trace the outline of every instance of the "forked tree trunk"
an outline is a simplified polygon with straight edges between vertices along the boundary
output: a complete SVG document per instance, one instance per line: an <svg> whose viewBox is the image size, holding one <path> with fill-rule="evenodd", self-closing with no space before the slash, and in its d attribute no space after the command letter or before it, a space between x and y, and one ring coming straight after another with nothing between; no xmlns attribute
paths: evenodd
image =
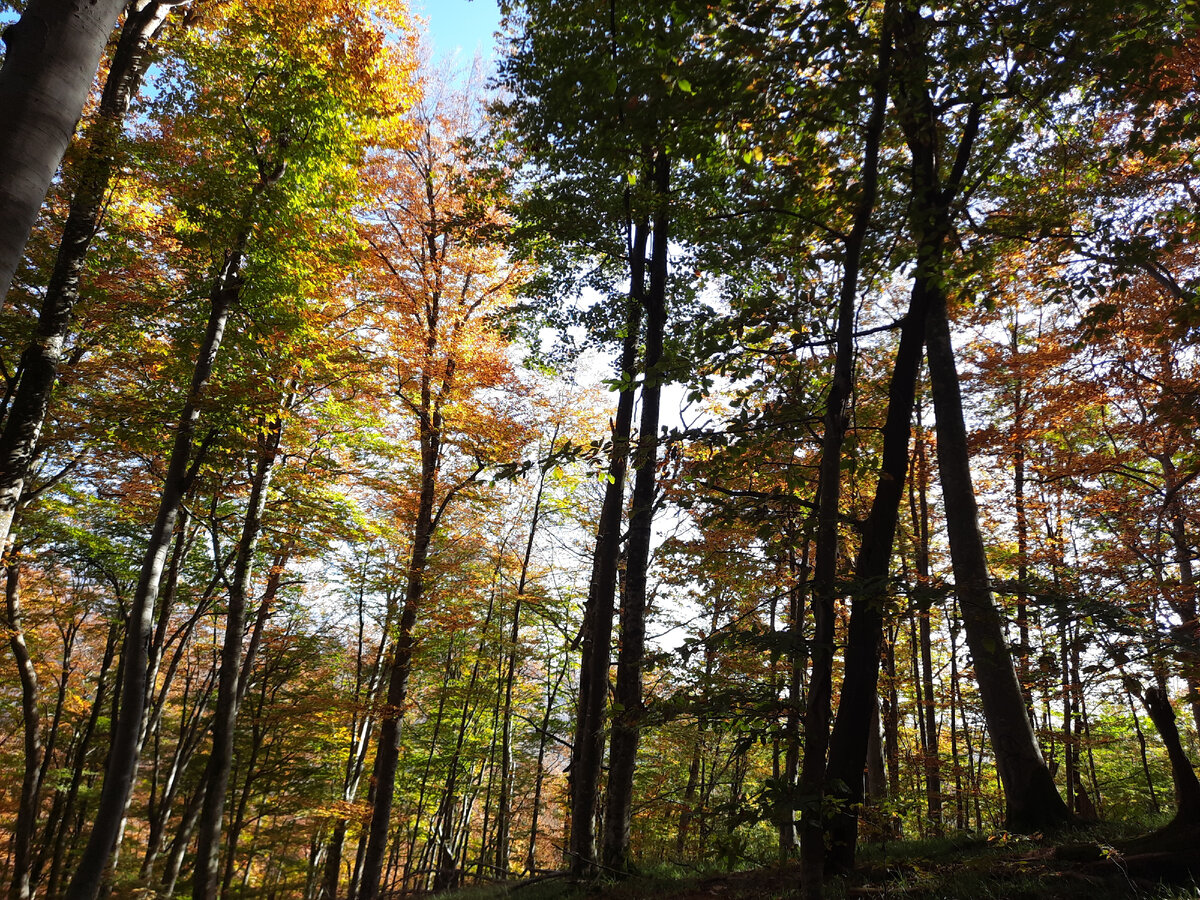
<svg viewBox="0 0 1200 900"><path fill-rule="evenodd" d="M96 73L102 51L127 0L30 0L18 21L3 31L6 52L0 74L0 208L5 212L0 218L0 307L4 302L31 230L64 153L72 137Z"/></svg>
<svg viewBox="0 0 1200 900"><path fill-rule="evenodd" d="M643 665L645 653L645 620L657 470L659 410L664 375L661 369L667 312L666 297L668 270L668 207L670 162L665 152L659 151L653 163L653 186L658 205L654 215L649 288L645 297L646 327L639 432L635 454L636 468L628 541L626 583L620 610L620 636L614 699L616 705L611 736L602 857L607 869L628 871L634 776L642 718Z"/></svg>
<svg viewBox="0 0 1200 900"><path fill-rule="evenodd" d="M611 655L612 620L615 607L625 481L634 404L633 380L635 375L645 278L645 255L648 238L647 222L637 222L630 248L631 296L627 302L624 343L620 363L622 385L612 431L612 443L604 497L598 524L591 578L581 634L581 655L575 737L570 762L570 833L567 851L572 874L590 874L595 866L595 817L604 750L603 737Z"/></svg>

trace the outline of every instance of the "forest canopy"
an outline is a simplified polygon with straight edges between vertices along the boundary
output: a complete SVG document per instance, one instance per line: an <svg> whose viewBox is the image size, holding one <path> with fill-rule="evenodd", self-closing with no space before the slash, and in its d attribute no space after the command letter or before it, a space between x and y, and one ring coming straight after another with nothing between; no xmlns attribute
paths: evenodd
<svg viewBox="0 0 1200 900"><path fill-rule="evenodd" d="M1200 264L1196 249L1200 202L1200 39L1193 2L734 0L503 0L495 64L462 71L430 53L425 21L399 0L29 0L2 4L5 52L0 73L0 631L0 837L10 900L152 896L371 900L507 883L570 889L649 873L773 872L745 896L840 896L898 841L925 841L959 859L983 846L1021 848L1011 868L1045 896L1197 883L1200 864ZM951 896L912 863L923 896Z"/></svg>

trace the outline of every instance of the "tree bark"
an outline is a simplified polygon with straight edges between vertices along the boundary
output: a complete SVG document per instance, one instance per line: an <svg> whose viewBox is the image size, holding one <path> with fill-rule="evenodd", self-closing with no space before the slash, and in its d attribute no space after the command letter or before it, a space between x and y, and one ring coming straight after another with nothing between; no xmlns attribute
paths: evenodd
<svg viewBox="0 0 1200 900"><path fill-rule="evenodd" d="M1145 691L1143 701L1154 725L1159 732L1168 753L1176 793L1177 812L1172 824L1183 824L1194 825L1200 822L1200 782L1183 748L1176 722L1176 715L1166 695L1160 689L1152 687Z"/></svg>
<svg viewBox="0 0 1200 900"><path fill-rule="evenodd" d="M5 590L6 606L6 627L9 637L9 644L16 662L21 685L21 700L24 746L24 774L18 804L17 820L13 832L12 859L12 878L9 891L10 900L28 900L32 896L31 881L32 845L38 810L38 781L43 747L38 700L38 679L24 640L20 593L20 562L10 559L6 568Z"/></svg>
<svg viewBox="0 0 1200 900"><path fill-rule="evenodd" d="M849 421L854 345L854 326L861 262L878 191L879 154L888 101L892 45L890 3L886 5L877 55L877 69L872 89L871 108L864 136L864 158L852 228L845 242L842 283L839 295L834 373L827 398L819 477L812 598L815 632L812 647L812 664L804 727L804 753L799 785L802 798L800 872L802 896L809 900L818 900L823 894L826 843L824 806L826 758L830 743L834 628L838 551L838 525L841 495L841 451ZM857 778L861 786L861 767Z"/></svg>
<svg viewBox="0 0 1200 900"><path fill-rule="evenodd" d="M48 410L77 296L86 252L97 229L116 165L116 148L126 114L139 89L148 61L147 49L171 10L171 4L135 0L131 5L109 71L95 120L88 130L88 148L79 165L80 179L72 200L52 273L41 306L37 332L21 356L19 382L0 435L0 546L4 546L24 490L28 473ZM0 120L6 123L0 134L0 172L17 171L4 160L13 136L4 108L3 90L0 86ZM0 228L0 248L7 238L4 233L12 224L3 190L0 186L0 204L6 210ZM31 3L29 8L50 6L102 6L106 3L59 2ZM0 287L8 287L0 262ZM0 73L0 83L8 72L8 62ZM30 11L13 30L23 28ZM91 9L80 18L95 14ZM0 289L0 304L5 290Z"/></svg>
<svg viewBox="0 0 1200 900"><path fill-rule="evenodd" d="M230 585L215 712L212 730L212 747L205 773L205 797L198 825L198 843L194 869L193 900L214 900L217 896L221 832L225 800L233 760L235 727L241 693L240 681L247 598L252 588L253 561L259 538L268 490L282 435L282 416L275 419L260 437L254 474L237 552L233 579Z"/></svg>
<svg viewBox="0 0 1200 900"><path fill-rule="evenodd" d="M110 752L99 805L90 837L66 893L67 900L97 900L104 872L114 851L137 769L147 685L148 649L153 611L179 510L189 485L192 450L200 413L200 399L212 374L230 311L241 289L239 274L243 254L240 248L230 253L211 292L209 320L198 354L186 400L176 430L158 510L143 560L137 588L131 607L122 655L121 714L115 721Z"/></svg>
<svg viewBox="0 0 1200 900"><path fill-rule="evenodd" d="M932 299L926 333L928 357L937 428L937 454L956 591L960 604L965 635L970 649L997 768L1005 794L1007 827L1014 831L1029 832L1064 825L1072 817L1057 790L1040 751L1026 709L1025 702L1004 635L1001 617L992 597L986 555L980 530L970 467L970 458L945 294L939 289Z"/></svg>
<svg viewBox="0 0 1200 900"><path fill-rule="evenodd" d="M631 296L628 301L620 370L622 385L612 431L612 446L606 487L597 529L592 571L581 634L581 656L576 727L570 766L570 832L568 850L572 874L588 875L596 868L595 818L603 756L604 725L610 666L612 626L616 592L625 483L634 404L633 390L645 279L645 255L648 239L648 225L643 221L636 224L630 250Z"/></svg>
<svg viewBox="0 0 1200 900"><path fill-rule="evenodd" d="M126 0L30 0L19 20L3 31L6 52L0 78L0 162L0 307L6 298L32 228L63 155L73 135L107 41L122 10L126 7Z"/></svg>
<svg viewBox="0 0 1200 900"><path fill-rule="evenodd" d="M659 151L653 163L653 185L658 206L654 214L649 287L643 302L646 318L641 414L635 458L636 468L628 541L625 588L620 611L620 636L614 697L615 709L611 733L602 858L606 868L628 872L634 776L642 718L643 663L645 654L645 620L656 486L659 415L663 374L661 367L667 314L666 295L668 271L668 200L670 181L670 162L665 152Z"/></svg>

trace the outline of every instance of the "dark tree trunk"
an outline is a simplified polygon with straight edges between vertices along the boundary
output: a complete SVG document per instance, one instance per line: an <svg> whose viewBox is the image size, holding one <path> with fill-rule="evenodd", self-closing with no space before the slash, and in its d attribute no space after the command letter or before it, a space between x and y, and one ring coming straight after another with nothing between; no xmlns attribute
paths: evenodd
<svg viewBox="0 0 1200 900"><path fill-rule="evenodd" d="M0 158L0 207L6 212L0 219L0 306L5 300L31 230L59 164L73 135L107 41L127 0L31 0L18 21L3 31L6 52L0 74Z"/></svg>
<svg viewBox="0 0 1200 900"><path fill-rule="evenodd" d="M658 206L654 214L649 285L644 301L646 324L640 422L635 456L636 468L628 541L626 580L620 612L620 636L614 697L618 711L614 714L611 735L602 858L606 868L626 872L630 867L629 850L634 778L642 715L642 674L645 651L645 619L648 591L648 578L656 488L659 413L661 400L663 343L667 316L666 294L668 271L668 207L670 162L665 152L659 151L653 163L653 185Z"/></svg>
<svg viewBox="0 0 1200 900"><path fill-rule="evenodd" d="M916 562L919 594L917 603L919 620L918 629L919 665L922 694L920 711L923 739L922 756L925 778L928 823L933 834L939 836L943 832L939 733L934 686L931 619L933 603L932 587L930 577L930 533L928 499L929 471L927 449L922 419L922 407L918 401L916 409L917 435L915 450L916 468L914 490L910 491L916 550Z"/></svg>
<svg viewBox="0 0 1200 900"><path fill-rule="evenodd" d="M49 405L79 289L79 283L87 250L97 229L114 171L117 167L116 147L128 109L140 86L148 61L147 47L160 28L172 6L163 2L131 3L109 71L95 120L88 130L89 147L80 164L80 183L72 198L56 260L42 303L37 332L20 359L20 380L0 436L0 547L5 545L21 497ZM98 7L114 7L110 23L123 3L51 3L34 1L15 30L21 35L36 28L32 21L26 26L25 18L36 18L35 10L52 6L87 7L87 11L71 13L82 22L95 15ZM0 120L6 123L0 131L0 172L18 172L3 163L14 134L4 110L6 100L4 88L0 86ZM0 85L18 64L16 53L12 48L0 77ZM6 277L0 262L0 304L13 270L9 269ZM5 203L4 230L13 223Z"/></svg>
<svg viewBox="0 0 1200 900"><path fill-rule="evenodd" d="M846 786L838 790L839 809L830 826L830 867L835 870L852 869L857 835L856 805L861 803L870 724L878 688L880 642L883 630L885 594L892 550L908 468L910 424L920 366L923 323L928 303L927 283L920 278L914 284L889 387L888 411L883 432L883 453L880 473L855 567L857 593L851 611L845 655L843 686L830 743L829 764L825 775L829 783Z"/></svg>
<svg viewBox="0 0 1200 900"><path fill-rule="evenodd" d="M1200 782L1183 748L1176 722L1176 715L1165 693L1157 688L1150 688L1144 694L1143 701L1154 725L1159 732L1167 751L1175 787L1177 810L1173 825L1200 825Z"/></svg>
<svg viewBox="0 0 1200 900"><path fill-rule="evenodd" d="M575 738L570 762L570 836L567 850L573 875L591 874L596 863L595 820L604 750L604 727L611 655L612 626L616 594L624 495L634 403L634 382L645 281L645 258L648 239L648 224L643 220L635 225L630 246L631 296L627 302L624 343L620 363L621 390L612 431L612 448L604 497L598 524L591 578L581 634L581 656Z"/></svg>
<svg viewBox="0 0 1200 900"><path fill-rule="evenodd" d="M1006 824L1012 831L1031 832L1063 825L1072 817L1056 788L1038 746L1005 637L1001 618L992 596L984 546L979 528L961 396L951 339L946 297L939 289L933 299L927 324L927 350L937 426L937 453L954 577L967 643L970 648L984 712L1006 801Z"/></svg>
<svg viewBox="0 0 1200 900"><path fill-rule="evenodd" d="M826 823L824 813L825 776L832 715L832 674L841 491L841 451L848 423L853 377L854 327L861 262L878 191L879 155L888 101L892 46L890 2L884 13L870 113L864 136L864 158L852 228L845 242L842 283L839 294L834 372L826 403L819 478L812 600L815 630L804 729L804 752L799 784L802 800L800 869L802 896L809 900L822 897L826 851ZM861 788L861 766L856 776Z"/></svg>
<svg viewBox="0 0 1200 900"><path fill-rule="evenodd" d="M105 870L115 850L136 772L147 689L147 674L151 621L167 556L180 507L189 485L194 437L200 414L200 399L211 376L231 308L240 291L239 271L243 254L240 249L230 253L212 291L209 318L182 413L176 429L157 514L144 557L130 615L122 653L121 715L115 719L112 742L99 805L90 838L66 892L67 900L97 900Z"/></svg>
<svg viewBox="0 0 1200 900"><path fill-rule="evenodd" d="M278 416L261 435L248 503L238 546L233 578L230 584L210 754L205 773L205 798L198 824L198 847L194 865L193 900L213 900L217 897L221 831L225 801L233 759L235 730L241 690L240 682L247 599L252 589L253 564L269 487L282 436L282 418Z"/></svg>

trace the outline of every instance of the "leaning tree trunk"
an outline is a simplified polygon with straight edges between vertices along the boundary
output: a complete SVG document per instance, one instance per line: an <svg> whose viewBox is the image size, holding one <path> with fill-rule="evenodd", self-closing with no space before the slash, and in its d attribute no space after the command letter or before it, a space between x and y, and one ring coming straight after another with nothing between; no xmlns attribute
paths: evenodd
<svg viewBox="0 0 1200 900"><path fill-rule="evenodd" d="M222 821L234 750L234 735L240 697L242 693L240 681L247 598L252 588L253 560L260 534L268 490L282 435L282 414L261 434L248 504L238 547L234 575L230 585L215 712L212 730L212 747L204 776L206 790L198 826L197 854L194 865L193 900L215 900L217 894Z"/></svg>
<svg viewBox="0 0 1200 900"><path fill-rule="evenodd" d="M0 77L0 207L0 307L6 297L30 233L59 163L72 137L99 64L104 47L126 0L30 0L19 20L3 31L6 52Z"/></svg>
<svg viewBox="0 0 1200 900"><path fill-rule="evenodd" d="M1183 748L1176 722L1176 715L1166 695L1156 687L1145 691L1143 701L1154 725L1159 732L1168 753L1176 793L1177 813L1171 825L1200 825L1200 782Z"/></svg>
<svg viewBox="0 0 1200 900"><path fill-rule="evenodd" d="M568 849L571 872L576 875L590 874L595 866L595 817L603 757L603 736L611 654L612 621L615 605L625 481L634 404L632 385L636 361L645 279L645 254L648 238L646 221L637 222L630 248L631 284L620 369L622 385L612 432L612 448L605 491L597 532L590 585L581 634L581 655L575 737L570 762L570 831Z"/></svg>
<svg viewBox="0 0 1200 900"><path fill-rule="evenodd" d="M72 198L56 260L41 306L37 332L20 358L20 380L0 434L0 547L5 545L49 406L79 290L79 283L87 250L97 229L116 165L116 148L126 113L140 86L148 61L147 47L164 22L171 4L144 1L131 7L113 58L95 120L88 130L89 147L79 165L80 182ZM6 123L0 131L0 172L7 171L2 155L12 134L0 100L0 122ZM5 214L0 230L10 224L6 205Z"/></svg>
<svg viewBox="0 0 1200 900"><path fill-rule="evenodd" d="M155 521L143 560L136 592L132 602L122 655L121 713L115 724L100 800L90 837L66 892L67 900L96 900L106 868L116 846L136 772L146 696L148 649L154 608L177 517L193 474L190 465L201 397L211 377L231 308L240 293L241 249L229 254L211 293L209 319L175 435Z"/></svg>
<svg viewBox="0 0 1200 900"><path fill-rule="evenodd" d="M602 857L606 868L621 871L628 870L634 775L641 725L647 583L655 499L664 333L667 318L666 287L668 272L668 203L670 163L665 153L660 151L653 163L653 185L658 204L654 217L649 289L645 297L646 329L641 400L642 408L636 452L636 473L629 530L625 589L620 610L620 638L614 694L615 709L611 736Z"/></svg>
<svg viewBox="0 0 1200 900"><path fill-rule="evenodd" d="M985 549L979 527L961 395L954 356L945 293L939 289L932 301L925 334L937 429L937 456L943 493L956 595L959 599L965 633L980 690L983 710L1006 799L1006 826L1014 831L1029 832L1063 825L1072 817L1058 792L1038 746L1005 637L1003 623L991 593Z"/></svg>

